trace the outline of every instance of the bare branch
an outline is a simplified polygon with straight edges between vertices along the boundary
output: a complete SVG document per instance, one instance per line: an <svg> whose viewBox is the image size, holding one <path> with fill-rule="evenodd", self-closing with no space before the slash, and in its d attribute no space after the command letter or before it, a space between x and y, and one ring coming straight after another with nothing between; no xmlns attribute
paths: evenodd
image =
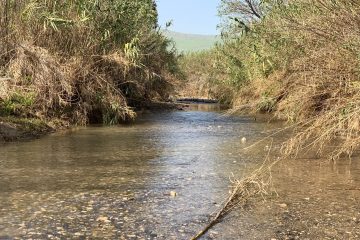
<svg viewBox="0 0 360 240"><path fill-rule="evenodd" d="M244 21L248 22L250 21L259 20L263 17L263 13L262 9L261 2L260 0L223 0L222 5L220 11L220 15L227 16L232 16L239 17Z"/></svg>
<svg viewBox="0 0 360 240"><path fill-rule="evenodd" d="M251 0L245 0L245 2L248 6L248 8L249 8L253 15L260 19L262 18L260 11L260 9L259 5L260 5L257 1Z"/></svg>

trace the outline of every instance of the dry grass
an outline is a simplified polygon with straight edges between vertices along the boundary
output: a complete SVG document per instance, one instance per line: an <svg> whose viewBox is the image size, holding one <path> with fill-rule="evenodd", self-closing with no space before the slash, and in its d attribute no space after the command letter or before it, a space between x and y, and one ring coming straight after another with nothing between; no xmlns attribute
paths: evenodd
<svg viewBox="0 0 360 240"><path fill-rule="evenodd" d="M64 71L58 61L44 49L27 43L24 43L17 48L14 58L10 61L8 73L12 78L9 82L10 86L7 92L8 98L14 94L34 94L34 101L33 109L27 109L30 111L26 114L39 114L39 117L47 116L50 109L56 109L60 107L64 107L69 104L67 97L73 95L73 88L72 84L69 80L70 77L68 72ZM38 110L36 113L32 111L36 108Z"/></svg>
<svg viewBox="0 0 360 240"><path fill-rule="evenodd" d="M255 111L272 111L279 118L288 120L290 124L286 129L293 129L293 134L282 146L282 159L294 157L301 152L314 150L320 155L325 155L333 159L346 155L351 156L354 150L359 148L360 142L360 54L360 2L356 0L341 0L337 1L315 0L300 0L281 5L272 5L265 18L252 23L247 22L249 32L238 37L237 41L229 40L230 44L223 46L225 54L221 60L231 70L227 72L228 81L223 84L224 88L234 80L235 109L241 109L246 108ZM206 232L236 206L243 205L251 196L267 194L271 180L271 167L279 161L268 161L251 175L240 181L234 181L234 188L224 205L214 216L208 225L192 239L200 239ZM240 15L242 10L232 8L237 4L242 5L243 1L228 1L228 11ZM239 90L235 87L241 82L245 83ZM231 59L227 60L230 54Z"/></svg>
<svg viewBox="0 0 360 240"><path fill-rule="evenodd" d="M0 78L8 80L0 82L0 111L2 115L10 115L39 118L46 120L57 118L72 124L104 123L113 124L135 118L135 114L131 106L154 100L163 100L167 98L172 87L177 64L176 52L168 49L170 43L156 28L156 8L154 2L145 0L127 1L120 0L112 1L101 1L95 4L85 0L69 1L50 1L42 2L25 0L17 1L4 0L0 5L0 27ZM123 15L117 14L122 8L126 9Z"/></svg>
<svg viewBox="0 0 360 240"><path fill-rule="evenodd" d="M287 76L284 80L285 97L279 102L277 112L280 117L285 115L289 120L301 122L300 127L296 129L295 136L288 141L284 148L284 153L289 154L311 147L318 150L319 154L323 153L324 147L336 140L336 145L328 155L330 157L339 157L342 153L351 154L354 149L359 146L359 126L360 110L358 106L360 102L359 88L360 74L359 76L360 29L359 25L360 19L360 4L356 1L339 1L335 3L319 0L313 4L313 8L320 9L318 13L309 15L305 13L285 18L282 25L287 27L289 35L295 36L295 42L300 42L303 46L304 53L291 61L287 70ZM306 4L309 2L304 0L302 4Z"/></svg>
<svg viewBox="0 0 360 240"><path fill-rule="evenodd" d="M180 67L184 74L185 79L178 84L178 95L191 98L200 98L217 99L224 103L229 104L234 92L232 86L224 84L223 80L226 74L221 65L218 64L219 51L215 48L208 51L189 53L184 56L180 59Z"/></svg>
<svg viewBox="0 0 360 240"><path fill-rule="evenodd" d="M222 206L213 216L208 224L197 234L190 239L195 240L200 239L209 230L226 216L235 208L243 206L247 203L249 199L253 198L255 196L260 196L264 197L273 191L272 186L272 178L271 171L272 167L278 163L280 159L275 160L271 160L268 155L262 165L246 177L240 180L236 179L232 180L232 188L228 197L224 202Z"/></svg>
<svg viewBox="0 0 360 240"><path fill-rule="evenodd" d="M252 30L239 41L237 47L231 47L240 51L233 53L233 58L243 65L242 71L247 72L247 84L236 91L234 103L235 107L241 109L246 107L256 111L270 111L275 113L278 118L287 120L297 125L291 138L284 145L282 149L285 156L292 156L303 150L311 148L316 149L319 154L325 154L332 158L337 158L344 154L350 155L360 144L359 102L360 74L359 70L360 62L359 54L360 50L360 3L356 1L348 1L303 0L291 2L287 5L274 7L267 17L251 26ZM325 147L335 142L333 149L324 151Z"/></svg>
<svg viewBox="0 0 360 240"><path fill-rule="evenodd" d="M22 115L44 119L59 118L77 124L85 124L91 121L91 114L98 111L103 118L104 122L114 121L113 123L130 118L134 117L134 113L128 108L126 99L116 85L123 80L128 71L127 67L131 68L119 54L87 58L74 58L64 63L61 63L45 49L28 44L22 44L16 49L16 53L10 62L8 73L12 78L6 82L8 90L4 92L1 98L5 100L10 99L15 95L32 97L29 104L26 109L20 110Z"/></svg>

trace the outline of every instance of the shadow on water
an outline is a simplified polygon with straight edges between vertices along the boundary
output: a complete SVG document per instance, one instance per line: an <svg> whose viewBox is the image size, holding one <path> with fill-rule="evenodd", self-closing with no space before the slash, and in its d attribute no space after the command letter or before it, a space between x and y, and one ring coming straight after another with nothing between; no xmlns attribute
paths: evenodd
<svg viewBox="0 0 360 240"><path fill-rule="evenodd" d="M141 116L136 123L117 127L94 127L80 128L65 134L59 133L30 142L16 143L0 147L0 238L28 238L39 239L90 238L127 239L189 239L208 219L209 215L217 209L228 192L229 177L233 175L240 178L247 172L261 162L266 153L264 149L269 142L265 142L251 151L244 151L243 147L257 141L280 127L280 123L255 122L251 117L226 116L219 105L190 105L187 111L166 112L153 114L149 113ZM296 199L307 199L306 195L317 196L320 200L308 200L313 203L321 204L323 194L316 192L320 189L344 187L349 180L355 187L359 182L359 167L355 161L350 164L332 165L334 169L329 168L325 163L320 167L309 160L285 164L277 170L275 181L279 193L287 203L285 208L278 207L277 199L247 210L236 211L223 222L215 227L205 238L230 239L247 239L276 237L283 238L290 236L287 230L292 231L293 227L289 222L281 219L293 217L291 207L296 211ZM353 195L347 197L354 199L350 204L358 203L358 192L351 191ZM351 219L360 217L351 215L355 211L359 210L357 206L351 207L345 204L350 210ZM338 199L338 191L330 190L333 199ZM298 221L296 232L307 226ZM249 141L245 145L239 140L245 136ZM284 139L275 139L275 145ZM313 218L311 214L300 217ZM298 183L305 179L310 182ZM307 190L298 187L307 186ZM358 230L354 229L354 237Z"/></svg>

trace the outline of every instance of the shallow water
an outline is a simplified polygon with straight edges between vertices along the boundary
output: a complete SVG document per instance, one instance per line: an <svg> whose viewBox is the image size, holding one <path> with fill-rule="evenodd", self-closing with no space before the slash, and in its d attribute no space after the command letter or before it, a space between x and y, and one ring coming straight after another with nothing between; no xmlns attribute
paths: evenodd
<svg viewBox="0 0 360 240"><path fill-rule="evenodd" d="M113 127L89 127L56 134L33 141L4 145L0 149L0 239L97 239L188 239L206 224L211 213L215 212L228 193L229 177L240 178L260 163L266 154L264 147L270 140L261 144L249 151L243 149L279 128L281 124L255 120L251 117L225 116L218 105L194 105L186 111L142 114L135 123ZM300 221L296 226L298 234L292 235L286 231L293 231L288 221L278 219L289 213L292 206L309 207L308 203L321 204L327 204L322 198L332 197L336 203L341 202L337 210L345 209L351 221L347 226L353 233L341 236L355 237L358 232L359 190L346 190L342 193L331 189L331 197L317 191L329 186L333 188L344 187L356 188L360 180L359 164L355 161L341 164L326 164L321 168L307 160L281 165L276 170L275 184L280 197L269 197L268 201L259 203L248 209L240 209L235 211L206 235L204 239L286 239L319 236L325 232L318 231L309 236L300 234L305 225ZM313 219L314 215L310 213L299 217ZM282 139L278 138L272 143L276 147ZM249 140L244 144L240 140L243 136ZM328 210L321 210L320 215ZM326 185L330 182L336 185Z"/></svg>

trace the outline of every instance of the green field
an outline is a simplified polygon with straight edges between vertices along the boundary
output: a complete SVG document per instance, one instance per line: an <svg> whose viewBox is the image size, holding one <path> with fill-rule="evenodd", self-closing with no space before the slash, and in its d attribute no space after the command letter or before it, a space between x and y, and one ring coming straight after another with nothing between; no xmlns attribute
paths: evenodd
<svg viewBox="0 0 360 240"><path fill-rule="evenodd" d="M219 37L212 35L208 35L188 34L169 31L165 31L164 34L174 41L179 52L192 52L210 49L214 46L217 41L220 41L220 37Z"/></svg>

